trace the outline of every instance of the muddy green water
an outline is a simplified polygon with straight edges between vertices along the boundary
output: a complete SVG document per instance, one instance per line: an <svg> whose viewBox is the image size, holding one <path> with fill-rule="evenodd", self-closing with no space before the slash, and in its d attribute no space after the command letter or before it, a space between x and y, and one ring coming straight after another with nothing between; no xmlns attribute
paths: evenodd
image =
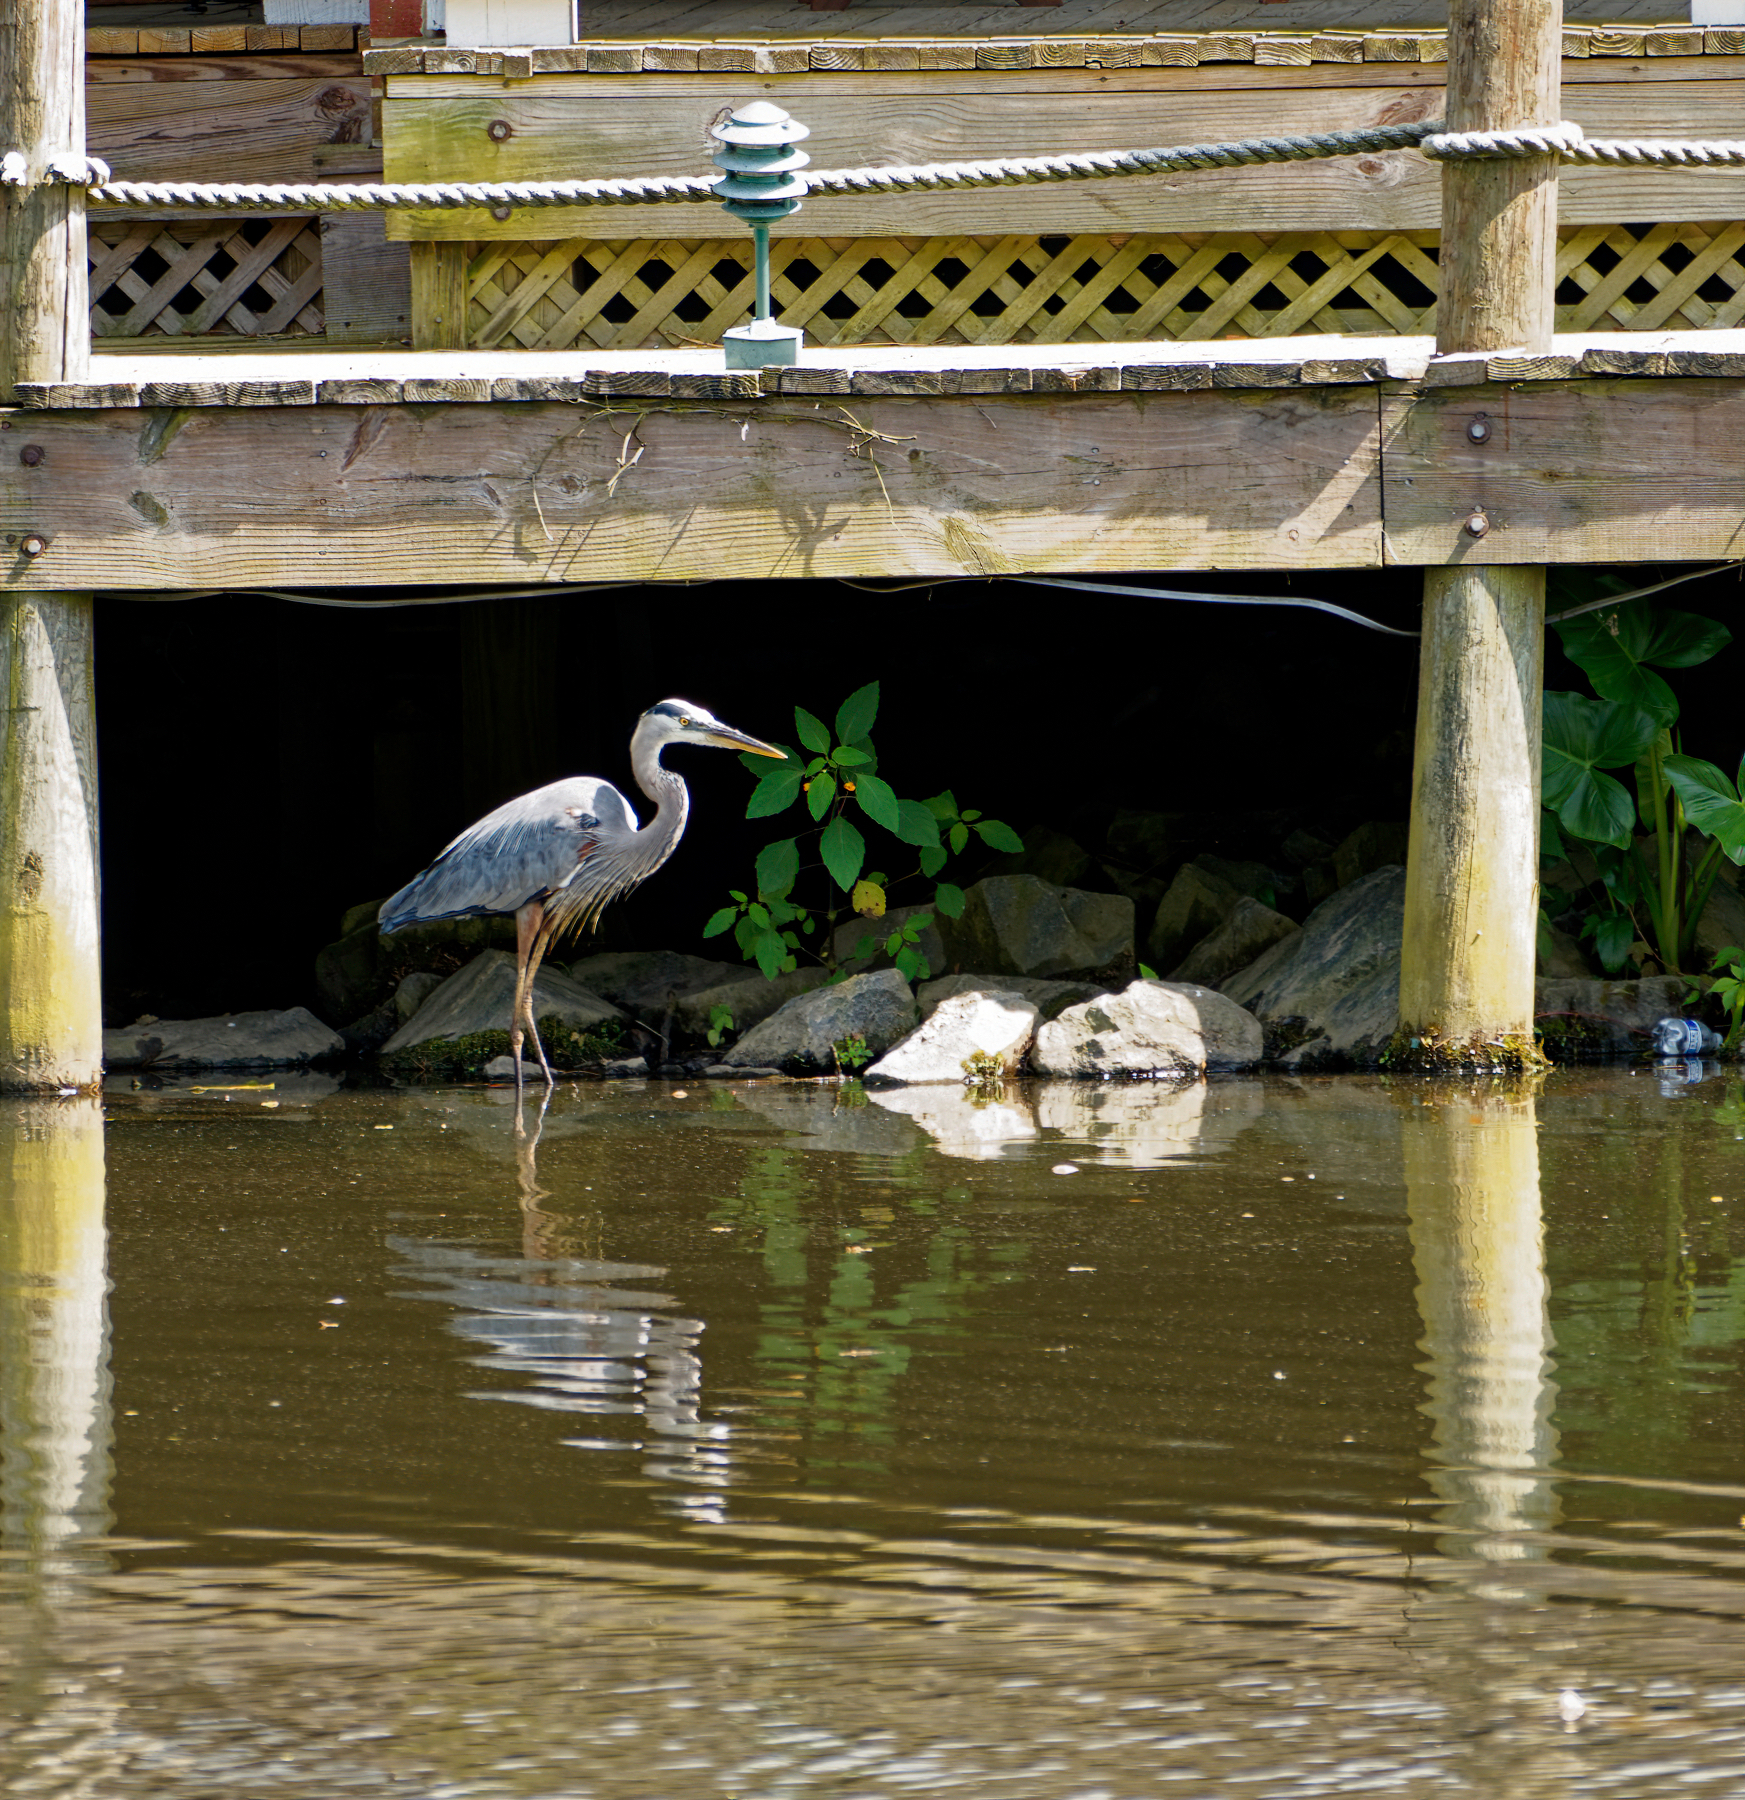
<svg viewBox="0 0 1745 1800"><path fill-rule="evenodd" d="M1645 1070L1557 1074L1536 1094L1354 1079L1229 1081L1178 1093L1150 1086L1017 1088L983 1107L954 1092L654 1083L560 1090L534 1143L517 1144L506 1096L474 1089L342 1093L318 1076L228 1093L175 1088L0 1111L0 1791L17 1798L368 1795L856 1800L941 1792L979 1800L1189 1800L1242 1795L1745 1795L1745 1108L1737 1073L1680 1086Z"/></svg>

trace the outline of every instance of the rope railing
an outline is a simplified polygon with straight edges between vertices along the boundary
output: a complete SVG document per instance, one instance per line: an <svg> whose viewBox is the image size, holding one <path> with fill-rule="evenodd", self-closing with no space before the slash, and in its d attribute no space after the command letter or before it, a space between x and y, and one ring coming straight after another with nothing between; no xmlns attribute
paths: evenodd
<svg viewBox="0 0 1745 1800"><path fill-rule="evenodd" d="M1440 120L1324 133L1179 146L934 164L804 172L808 194L867 196L1095 180L1313 160L1414 148L1432 161L1548 155L1570 164L1631 167L1714 168L1745 166L1745 140L1596 140L1571 123L1488 132L1447 133ZM87 186L89 203L103 209L197 208L224 211L272 210L310 212L543 208L714 202L719 175L525 182L325 183L207 183L116 181L100 160L60 157L38 179ZM23 156L13 151L0 158L0 185L32 186Z"/></svg>

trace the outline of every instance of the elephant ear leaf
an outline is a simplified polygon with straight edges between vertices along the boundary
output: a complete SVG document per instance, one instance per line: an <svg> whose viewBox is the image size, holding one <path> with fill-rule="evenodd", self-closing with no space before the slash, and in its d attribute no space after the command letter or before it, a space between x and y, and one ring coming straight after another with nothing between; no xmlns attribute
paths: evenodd
<svg viewBox="0 0 1745 1800"><path fill-rule="evenodd" d="M1659 725L1651 715L1635 708L1571 693L1545 692L1542 796L1566 832L1583 840L1628 847L1637 811L1629 790L1602 770L1633 765L1658 735Z"/></svg>
<svg viewBox="0 0 1745 1800"><path fill-rule="evenodd" d="M1678 703L1667 683L1653 669L1688 667L1707 661L1730 641L1731 633L1719 622L1678 611L1656 609L1637 604L1585 614L1556 626L1567 654L1587 674L1601 697L1650 713L1662 726L1669 726L1678 716Z"/></svg>
<svg viewBox="0 0 1745 1800"><path fill-rule="evenodd" d="M1717 841L1734 864L1745 864L1745 801L1724 772L1715 765L1694 757L1676 754L1663 757L1663 768L1682 805L1687 820L1701 832Z"/></svg>

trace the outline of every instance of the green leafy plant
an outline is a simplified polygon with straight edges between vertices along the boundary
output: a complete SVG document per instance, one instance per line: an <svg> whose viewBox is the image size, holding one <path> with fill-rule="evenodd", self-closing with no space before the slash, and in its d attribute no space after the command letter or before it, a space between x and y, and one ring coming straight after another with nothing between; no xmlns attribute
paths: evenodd
<svg viewBox="0 0 1745 1800"><path fill-rule="evenodd" d="M1745 762L1735 777L1678 749L1679 701L1660 670L1689 668L1713 658L1731 639L1719 622L1638 602L1583 613L1556 625L1566 653L1588 676L1596 695L1548 691L1544 696L1543 801L1549 810L1541 845L1547 862L1568 862L1583 882L1580 929L1609 973L1622 970L1631 957L1654 959L1667 971L1681 970L1691 954L1695 933L1724 858L1745 865ZM1630 787L1610 771L1630 771Z"/></svg>
<svg viewBox="0 0 1745 1800"><path fill-rule="evenodd" d="M712 1047L718 1047L726 1034L735 1031L735 1022L731 1008L723 1004L715 1004L710 1007L705 1041Z"/></svg>
<svg viewBox="0 0 1745 1800"><path fill-rule="evenodd" d="M832 1056L839 1074L844 1072L853 1073L872 1060L872 1055L862 1034L851 1034L832 1045Z"/></svg>
<svg viewBox="0 0 1745 1800"><path fill-rule="evenodd" d="M1724 1036L1723 1050L1736 1051L1745 1037L1745 951L1737 946L1727 946L1717 952L1712 967L1713 975L1708 992L1726 1008L1728 1015L1728 1028Z"/></svg>
<svg viewBox="0 0 1745 1800"><path fill-rule="evenodd" d="M704 927L705 938L731 931L745 958L756 962L767 979L796 968L800 955L825 965L835 978L883 951L909 981L924 979L932 972L919 940L934 915L928 912L883 927L892 888L909 882L929 882L934 913L960 917L966 900L961 886L939 878L948 861L976 841L995 851L1022 852L1022 840L1009 826L960 805L949 788L925 801L901 798L877 772L879 759L871 736L880 701L879 683L871 682L849 696L835 714L834 730L816 715L796 706L795 723L801 750L782 744L790 760L771 771L765 759L741 758L760 779L747 804L747 819L774 817L799 807L813 823L766 845L755 861L755 890L729 890L730 903L713 914ZM879 853L915 851L915 867L895 876L869 866L868 833L895 841ZM838 925L846 913L861 916L869 927L839 966L835 942ZM809 901L795 897L803 885Z"/></svg>

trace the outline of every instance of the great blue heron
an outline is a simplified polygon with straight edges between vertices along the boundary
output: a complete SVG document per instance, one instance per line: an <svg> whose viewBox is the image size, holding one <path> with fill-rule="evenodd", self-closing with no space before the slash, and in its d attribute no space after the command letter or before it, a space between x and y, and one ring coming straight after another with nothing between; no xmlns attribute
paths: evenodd
<svg viewBox="0 0 1745 1800"><path fill-rule="evenodd" d="M563 779L505 803L458 836L426 870L382 905L378 920L384 933L438 920L513 913L517 927L517 975L510 1030L518 1099L521 1091L523 1026L530 1032L549 1091L554 1082L532 1012L532 988L540 961L555 938L596 924L605 906L649 878L671 855L687 823L689 795L682 777L661 765L661 754L668 745L691 742L784 759L785 752L715 720L706 709L681 699L666 699L642 714L630 741L631 766L639 787L656 805L655 816L645 829L620 791L604 779L583 776Z"/></svg>

